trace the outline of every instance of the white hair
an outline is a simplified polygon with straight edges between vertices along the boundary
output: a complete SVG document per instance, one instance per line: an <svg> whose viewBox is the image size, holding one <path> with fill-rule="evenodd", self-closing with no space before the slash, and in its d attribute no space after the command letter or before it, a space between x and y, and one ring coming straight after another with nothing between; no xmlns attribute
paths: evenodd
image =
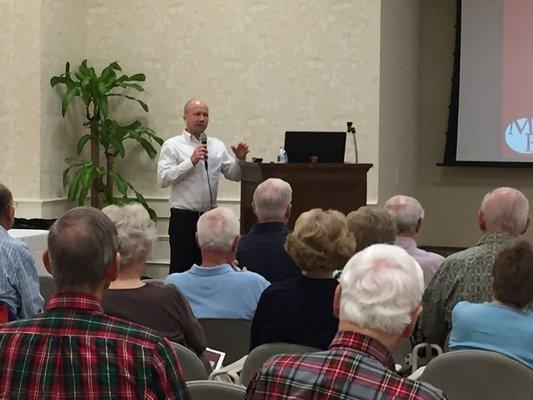
<svg viewBox="0 0 533 400"><path fill-rule="evenodd" d="M394 220L395 221L398 233L411 232L415 227L419 220L423 220L425 213L420 203L413 197L401 195L395 195L385 202L384 207Z"/></svg>
<svg viewBox="0 0 533 400"><path fill-rule="evenodd" d="M424 289L423 274L419 264L404 250L400 247L386 244L375 244L355 254L348 262L344 268L339 280L342 289L340 304L340 319L349 321L361 327L378 330L387 333L400 334L411 321L411 314L421 302Z"/></svg>
<svg viewBox="0 0 533 400"><path fill-rule="evenodd" d="M157 239L157 230L155 224L150 218L148 213L144 207L138 203L131 203L122 206L110 205L102 209L102 212L108 216L115 226L118 232L119 248L119 252L121 256L121 267L126 267L137 261L147 257L152 247L153 242Z"/></svg>
<svg viewBox="0 0 533 400"><path fill-rule="evenodd" d="M220 207L205 213L199 218L197 225L197 231L199 247L203 250L230 251L235 240L239 235L239 231L240 227L239 222L235 214L229 209Z"/></svg>
<svg viewBox="0 0 533 400"><path fill-rule="evenodd" d="M270 178L258 185L253 196L253 201L256 215L260 222L271 221L279 221L284 219L288 207L292 199L292 187L286 182L277 178Z"/></svg>
<svg viewBox="0 0 533 400"><path fill-rule="evenodd" d="M528 200L524 194L516 189L508 187L500 187L486 194L483 199L479 210L483 213L486 225L489 230L500 230L508 233L512 235L518 235L524 232L527 226L527 222L529 213L529 204Z"/></svg>

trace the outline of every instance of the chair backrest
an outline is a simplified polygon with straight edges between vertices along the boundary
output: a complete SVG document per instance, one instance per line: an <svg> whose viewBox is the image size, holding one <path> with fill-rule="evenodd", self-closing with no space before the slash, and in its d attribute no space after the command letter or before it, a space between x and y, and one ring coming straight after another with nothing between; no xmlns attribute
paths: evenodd
<svg viewBox="0 0 533 400"><path fill-rule="evenodd" d="M208 347L217 350L222 351L226 353L224 360L223 365L228 365L249 353L250 340L251 321L242 319L222 319L217 318L213 319L198 319L203 328L205 334Z"/></svg>
<svg viewBox="0 0 533 400"><path fill-rule="evenodd" d="M187 382L187 386L191 400L241 400L245 399L246 389L244 386L227 382L204 380L199 381L193 381Z"/></svg>
<svg viewBox="0 0 533 400"><path fill-rule="evenodd" d="M186 381L201 380L205 380L209 377L206 369L202 362L194 352L186 347L182 345L177 343L171 342L176 352Z"/></svg>
<svg viewBox="0 0 533 400"><path fill-rule="evenodd" d="M44 298L45 306L46 306L49 300L56 290L56 285L54 281L52 276L48 276L40 275L39 278L40 292L43 298Z"/></svg>
<svg viewBox="0 0 533 400"><path fill-rule="evenodd" d="M243 385L247 386L254 375L268 359L275 355L284 353L295 354L303 354L321 351L321 349L295 344L284 343L270 343L266 344L263 344L252 350L246 359L240 376L240 380Z"/></svg>
<svg viewBox="0 0 533 400"><path fill-rule="evenodd" d="M445 353L433 359L426 367L420 379L441 389L450 399L459 400L480 400L501 399L510 400L531 398L533 394L533 371L519 362L501 354L482 350L458 350Z"/></svg>

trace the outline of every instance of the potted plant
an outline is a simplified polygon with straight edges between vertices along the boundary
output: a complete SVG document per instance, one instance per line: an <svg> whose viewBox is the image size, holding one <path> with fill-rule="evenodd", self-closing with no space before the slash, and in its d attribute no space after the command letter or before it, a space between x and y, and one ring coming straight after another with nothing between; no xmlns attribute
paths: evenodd
<svg viewBox="0 0 533 400"><path fill-rule="evenodd" d="M82 125L89 129L77 140L76 151L79 157L88 141L90 145L91 160L74 157L66 158L67 167L63 172L63 186L68 189L68 199L82 205L90 192L90 205L98 208L111 204L120 204L136 201L142 204L148 211L152 219L156 219L156 212L149 207L145 198L125 179L113 168L117 157L124 158L126 153L124 143L129 140L136 141L152 160L158 154L153 145L163 145L163 140L155 132L137 120L123 126L109 117L109 100L113 97L120 97L137 102L144 111L148 112L147 104L136 98L126 94L128 88L140 92L145 91L139 82L145 82L145 75L140 73L129 76L123 74L117 75L121 68L117 62L113 62L104 68L99 76L93 67L87 66L87 60L83 60L76 72L71 72L69 62L66 63L65 71L62 75L51 77L50 86L64 85L66 89L61 96L61 110L63 118L69 106L75 98L80 98L84 103L86 122ZM105 156L105 165L100 165L101 150Z"/></svg>

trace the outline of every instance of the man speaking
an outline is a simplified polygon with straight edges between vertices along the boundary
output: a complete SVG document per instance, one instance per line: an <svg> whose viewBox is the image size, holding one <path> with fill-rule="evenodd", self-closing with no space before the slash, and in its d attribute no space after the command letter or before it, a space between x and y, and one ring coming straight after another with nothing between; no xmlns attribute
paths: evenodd
<svg viewBox="0 0 533 400"><path fill-rule="evenodd" d="M191 99L185 104L183 118L185 122L185 128L181 135L175 136L164 142L158 162L157 177L159 186L163 188L171 186L170 199L171 214L169 228L170 258L170 273L187 271L194 263L201 265L201 255L195 239L196 226L198 219L202 213L216 207L219 177L221 172L228 180L238 181L242 175L238 160L244 160L248 151L247 143L241 142L231 148L237 159L236 161L227 151L222 141L205 135L209 119L209 111L205 102L197 99Z"/></svg>

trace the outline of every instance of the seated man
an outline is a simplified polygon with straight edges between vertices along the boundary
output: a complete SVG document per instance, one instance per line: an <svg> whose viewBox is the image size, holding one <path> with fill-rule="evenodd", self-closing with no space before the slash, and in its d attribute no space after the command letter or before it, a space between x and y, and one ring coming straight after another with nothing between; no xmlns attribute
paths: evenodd
<svg viewBox="0 0 533 400"><path fill-rule="evenodd" d="M391 216L383 209L377 207L367 206L361 206L358 210L350 212L347 216L347 222L350 230L354 236L356 243L356 247L355 252L360 251L373 244L393 244L396 237L396 226Z"/></svg>
<svg viewBox="0 0 533 400"><path fill-rule="evenodd" d="M252 319L262 292L270 284L263 277L253 272L240 272L233 268L233 264L239 240L239 221L231 210L224 208L216 208L203 214L198 220L196 237L201 251L202 259L202 266L194 264L192 268L186 272L170 274L165 280L165 284L175 285L182 293L188 301L196 318L219 318Z"/></svg>
<svg viewBox="0 0 533 400"><path fill-rule="evenodd" d="M32 257L28 248L25 243L11 237L7 232L13 225L15 212L12 195L8 188L0 183L0 302L7 304L14 319L25 318L30 318L42 311L44 300L40 294L39 282L36 268Z"/></svg>
<svg viewBox="0 0 533 400"><path fill-rule="evenodd" d="M455 306L452 313L452 329L450 335L449 346L451 350L460 349L482 349L502 353L523 363L533 370L533 311L526 308L533 304L533 249L527 241L522 240L514 243L502 250L496 257L492 271L494 296L492 302L486 302L479 304L462 301Z"/></svg>
<svg viewBox="0 0 533 400"><path fill-rule="evenodd" d="M420 230L425 213L421 205L415 198L402 195L396 195L387 200L384 206L385 210L389 213L395 222L397 230L397 234L395 244L401 247L417 261L423 270L425 287L427 286L445 258L437 253L428 252L418 248L415 238Z"/></svg>
<svg viewBox="0 0 533 400"><path fill-rule="evenodd" d="M526 197L519 191L513 188L501 187L487 194L483 199L477 218L478 227L484 234L475 246L451 255L446 258L426 289L423 298L423 312L419 320L416 338L419 342L426 341L443 346L446 338L451 329L451 314L453 309L458 302L464 300L479 303L492 300L493 295L492 286L492 269L496 254L508 245L510 241L526 231L529 224L529 203Z"/></svg>
<svg viewBox="0 0 533 400"><path fill-rule="evenodd" d="M245 266L250 271L256 272L272 283L298 277L301 273L293 260L284 249L285 240L290 231L287 225L291 210L292 190L288 183L280 179L270 178L258 185L254 193L252 205L253 211L259 222L254 225L248 234L243 236L240 240L236 257L241 267Z"/></svg>
<svg viewBox="0 0 533 400"><path fill-rule="evenodd" d="M117 232L112 222L99 210L86 207L81 207L69 211L54 223L50 230L48 238L48 248L43 255L44 267L53 275L58 291L50 300L47 311L31 319L13 322L0 326L0 364L2 368L2 377L0 381L0 398L35 399L73 399L105 398L136 399L140 398L159 399L188 399L188 394L176 354L168 341L147 328L105 315L100 305L101 297L111 281L116 279L120 262Z"/></svg>
<svg viewBox="0 0 533 400"><path fill-rule="evenodd" d="M421 310L420 303L424 288L422 271L416 262L402 248L378 243L354 255L344 268L334 297L334 312L340 318L339 331L327 351L301 355L278 355L268 360L252 379L248 387L246 399L296 398L301 399L319 398L323 400L352 399L368 400L375 399L444 399L442 392L428 384L402 378L394 372L394 364L391 353L401 342L411 334Z"/></svg>

